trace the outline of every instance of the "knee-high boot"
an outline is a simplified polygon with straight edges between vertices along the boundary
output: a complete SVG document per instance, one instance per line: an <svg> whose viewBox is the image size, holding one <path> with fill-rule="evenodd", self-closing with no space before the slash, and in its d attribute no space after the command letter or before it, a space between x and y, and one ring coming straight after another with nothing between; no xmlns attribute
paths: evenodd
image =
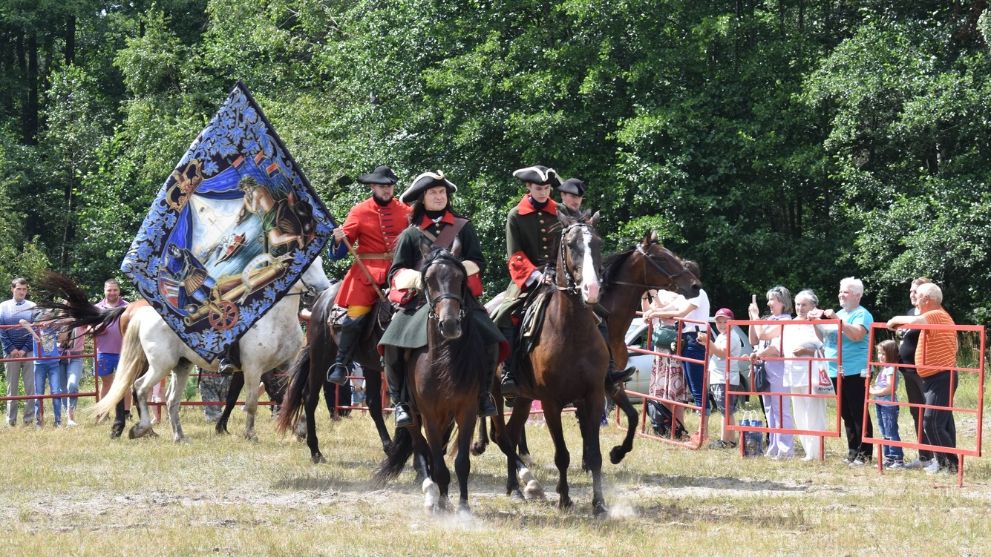
<svg viewBox="0 0 991 557"><path fill-rule="evenodd" d="M487 346L487 364L482 373L481 378L481 383L479 391L479 404L478 415L482 417L491 417L496 415L498 411L493 401L491 393L491 387L495 371L498 364L499 348L498 344Z"/></svg>
<svg viewBox="0 0 991 557"><path fill-rule="evenodd" d="M517 331L515 327L508 327L504 328L500 328L510 347L509 356L504 363L501 384L501 391L503 395L514 395L518 394L518 385L516 379L516 370L518 359L517 351L518 347Z"/></svg>
<svg viewBox="0 0 991 557"><path fill-rule="evenodd" d="M396 427L406 427L412 425L412 419L409 408L404 396L405 390L405 365L403 359L403 349L389 345L385 345L383 358L390 399L394 406L394 415L396 422Z"/></svg>
<svg viewBox="0 0 991 557"><path fill-rule="evenodd" d="M349 316L345 318L342 326L336 359L328 370L327 381L339 385L345 384L348 380L348 376L351 370L352 359L355 348L356 349L363 326L368 315L355 318Z"/></svg>

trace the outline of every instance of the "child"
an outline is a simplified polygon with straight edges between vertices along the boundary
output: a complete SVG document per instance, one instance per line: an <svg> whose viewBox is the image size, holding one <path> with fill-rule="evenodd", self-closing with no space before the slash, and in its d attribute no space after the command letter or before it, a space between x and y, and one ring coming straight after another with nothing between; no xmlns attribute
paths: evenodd
<svg viewBox="0 0 991 557"><path fill-rule="evenodd" d="M715 325L719 333L708 346L709 354L709 391L716 403L717 410L725 416L727 420L720 420L720 438L709 444L709 449L732 448L737 446L732 432L726 430L726 426L735 424L734 413L739 403L739 396L727 397L726 381L727 359L726 349L727 335L730 335L730 357L737 358L743 356L744 345L742 340L735 331L730 331L728 321L735 318L733 312L728 308L719 308L715 314ZM743 360L729 360L730 386L736 391L740 383L740 368L749 364ZM704 346L708 340L708 335L704 332L698 334L698 342Z"/></svg>
<svg viewBox="0 0 991 557"><path fill-rule="evenodd" d="M35 362L35 393L40 396L45 394L45 383L49 383L51 395L63 395L62 387L60 383L59 360L61 354L58 344L58 329L49 314L41 315L35 326L25 319L19 321L20 325L31 332L34 342L34 354L40 359ZM61 427L61 398L56 396L52 399L54 423L55 428ZM41 428L44 424L43 411L44 399L39 399L37 404L36 427Z"/></svg>
<svg viewBox="0 0 991 557"><path fill-rule="evenodd" d="M882 402L876 402L876 412L880 429L885 440L900 441L898 425L899 406ZM870 395L878 401L897 401L896 395L895 368L889 365L883 367L876 377L874 384L870 389ZM877 360L884 364L894 363L899 361L897 344L892 340L885 340L877 345ZM884 445L883 449L884 455L884 468L889 469L904 468L903 457L903 451L901 447Z"/></svg>

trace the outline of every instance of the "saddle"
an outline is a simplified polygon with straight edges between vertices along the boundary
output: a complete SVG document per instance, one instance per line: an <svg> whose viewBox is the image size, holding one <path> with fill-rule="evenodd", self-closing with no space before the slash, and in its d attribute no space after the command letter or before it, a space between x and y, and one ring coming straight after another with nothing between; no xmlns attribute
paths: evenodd
<svg viewBox="0 0 991 557"><path fill-rule="evenodd" d="M391 303L377 300L371 312L372 322L376 325L366 324L363 328L361 339L366 339L370 338L377 327L380 332L385 330L388 326L391 320L393 313L393 307ZM343 322L347 315L347 308L335 305L330 310L328 316L328 320L334 339L338 338L340 332L343 326Z"/></svg>
<svg viewBox="0 0 991 557"><path fill-rule="evenodd" d="M521 308L522 316L520 331L522 347L521 354L529 354L537 344L540 336L546 313L546 309L554 290L553 286L544 284L534 289L528 293Z"/></svg>

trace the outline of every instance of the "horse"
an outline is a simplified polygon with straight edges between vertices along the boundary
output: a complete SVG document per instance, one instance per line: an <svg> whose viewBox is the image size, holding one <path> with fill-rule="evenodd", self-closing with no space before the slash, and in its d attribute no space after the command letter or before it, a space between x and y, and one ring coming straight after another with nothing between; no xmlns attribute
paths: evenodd
<svg viewBox="0 0 991 557"><path fill-rule="evenodd" d="M175 443L186 441L179 418L179 403L192 366L196 365L205 370L217 371L219 361L207 362L181 340L151 305L143 305L133 311L123 337L120 361L114 383L107 395L93 407L93 412L100 414L107 412L134 387L140 419L130 430L129 437L134 438L155 434L151 425L147 399L149 390L171 371L175 376L168 395L168 409ZM321 258L317 257L285 296L278 302L243 335L240 341L241 358L245 384L257 385L263 372L282 366L295 355L302 343L303 336L298 317L300 297L305 290L323 291L330 287L330 281L324 272ZM247 416L244 436L248 439L256 439L254 424L258 398L257 388L248 389L245 405ZM71 326L93 323L92 306L86 307L70 301L63 309L76 320ZM126 307L101 313L99 326L108 326L124 312Z"/></svg>
<svg viewBox="0 0 991 557"><path fill-rule="evenodd" d="M335 360L338 345L330 324L332 312L340 283L336 284L318 296L313 306L307 331L307 342L287 371L289 382L276 425L277 431L284 433L295 427L299 421L301 412L305 414L306 441L314 464L325 463L326 459L320 451L316 428L315 415L321 389L325 383L328 369ZM366 383L366 403L385 452L389 450L393 441L384 422L381 395L383 366L376 347L388 321L387 313L391 308L376 305L374 312L376 318L368 320L354 353L354 360L362 366Z"/></svg>
<svg viewBox="0 0 991 557"><path fill-rule="evenodd" d="M593 514L599 518L608 512L602 492L601 469L602 460L599 439L600 420L605 406L605 379L608 361L608 348L598 329L592 306L598 301L601 285L599 274L602 241L590 223L559 215L563 225L553 284L544 286L550 292L539 340L520 363L522 372L517 379L520 394L516 398L508 425L504 425L500 414L493 421L495 434L502 444L505 436L513 447L518 445L533 399L541 400L547 426L555 446L555 463L560 475L556 489L559 496L558 508L565 509L572 506L567 479L570 457L563 434L561 415L564 406L574 403L583 441L583 461L591 472L593 480ZM509 459L507 463L507 492L518 491L516 464Z"/></svg>
<svg viewBox="0 0 991 557"><path fill-rule="evenodd" d="M469 513L468 494L468 477L470 472L469 447L477 416L480 385L486 366L495 366L498 362L491 359L470 312L480 307L467 288L467 271L457 257L443 248L435 248L425 257L421 273L425 297L429 306L426 346L406 353L407 386L411 394L414 412L414 425L408 429L412 434L412 443L398 443L377 470L376 479L380 484L399 473L411 453L415 452L425 460L428 476L423 482L424 506L429 510L448 511L448 493L451 476L443 457L454 425L457 429L455 466L460 494L458 509L460 513ZM507 457L527 482L533 480L516 454L502 444Z"/></svg>
<svg viewBox="0 0 991 557"><path fill-rule="evenodd" d="M640 298L649 289L664 289L678 292L687 298L696 297L701 286L698 279L686 269L683 260L659 243L655 232L648 232L641 241L631 248L606 258L603 265L602 292L599 305L606 311L609 336L609 346L617 368L624 368L629 358L624 336L640 306ZM631 451L639 416L623 389L617 388L608 393L610 397L624 412L627 418L627 430L623 443L612 448L609 460L616 465ZM479 426L479 440L472 447L473 454L481 454L486 448L488 438L484 422ZM521 434L518 450L524 461L529 459L525 430ZM497 308L502 302L497 297L485 304L487 308Z"/></svg>

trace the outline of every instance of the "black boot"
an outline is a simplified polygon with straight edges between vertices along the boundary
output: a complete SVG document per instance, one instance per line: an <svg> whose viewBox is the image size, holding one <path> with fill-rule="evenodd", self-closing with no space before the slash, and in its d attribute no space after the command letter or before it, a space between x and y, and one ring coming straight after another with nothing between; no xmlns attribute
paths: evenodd
<svg viewBox="0 0 991 557"><path fill-rule="evenodd" d="M491 387L496 367L498 366L499 345L497 344L488 346L488 364L483 371L481 379L481 384L479 394L479 402L478 415L481 417L492 417L498 414L498 410L494 403L491 393Z"/></svg>
<svg viewBox="0 0 991 557"><path fill-rule="evenodd" d="M346 384L350 373L353 353L357 345L367 315L356 318L346 317L343 322L336 359L327 371L327 381L339 385Z"/></svg>
<svg viewBox="0 0 991 557"><path fill-rule="evenodd" d="M122 399L116 404L115 411L114 420L112 424L110 436L111 439L115 439L120 438L124 429L126 416L124 399Z"/></svg>
<svg viewBox="0 0 991 557"><path fill-rule="evenodd" d="M606 386L617 386L630 380L636 370L635 366L630 366L623 370L617 370L609 342L609 334L607 322L605 318L600 317L598 329L606 343L609 354L609 359L606 380Z"/></svg>
<svg viewBox="0 0 991 557"><path fill-rule="evenodd" d="M228 376L241 371L239 357L239 342L237 341L228 346L219 358L218 367L218 371L221 375Z"/></svg>
<svg viewBox="0 0 991 557"><path fill-rule="evenodd" d="M500 329L509 344L509 355L507 359L503 364L503 369L501 383L501 391L503 395L510 396L514 396L518 394L519 388L515 378L517 357L516 352L517 347L516 330L514 327Z"/></svg>
<svg viewBox="0 0 991 557"><path fill-rule="evenodd" d="M394 406L394 415L397 427L407 427L412 425L413 421L409 407L403 400L403 394L405 390L405 368L403 360L403 350L395 346L385 345L383 358L390 399Z"/></svg>

